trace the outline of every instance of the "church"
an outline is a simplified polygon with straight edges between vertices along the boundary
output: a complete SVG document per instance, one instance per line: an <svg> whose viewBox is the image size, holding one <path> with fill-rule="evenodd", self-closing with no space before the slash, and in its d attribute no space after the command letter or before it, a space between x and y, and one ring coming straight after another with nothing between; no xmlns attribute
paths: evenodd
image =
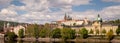
<svg viewBox="0 0 120 43"><path fill-rule="evenodd" d="M93 21L91 25L84 26L88 31L89 33L91 29L92 31L93 29L93 34L92 35L98 34L99 35L103 35L102 31L104 31L105 29L106 33L110 30L113 30L113 34L116 35L116 30L118 27L118 25L115 25L107 22L103 22L103 21L99 14L98 15L96 19L96 20Z"/></svg>

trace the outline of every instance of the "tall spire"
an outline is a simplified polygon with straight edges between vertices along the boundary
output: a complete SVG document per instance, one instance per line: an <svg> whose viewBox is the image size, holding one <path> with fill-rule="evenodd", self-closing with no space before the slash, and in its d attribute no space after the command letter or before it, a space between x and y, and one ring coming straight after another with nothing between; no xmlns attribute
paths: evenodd
<svg viewBox="0 0 120 43"><path fill-rule="evenodd" d="M64 20L67 20L67 16L65 12Z"/></svg>
<svg viewBox="0 0 120 43"><path fill-rule="evenodd" d="M100 17L99 13L98 16L99 17Z"/></svg>

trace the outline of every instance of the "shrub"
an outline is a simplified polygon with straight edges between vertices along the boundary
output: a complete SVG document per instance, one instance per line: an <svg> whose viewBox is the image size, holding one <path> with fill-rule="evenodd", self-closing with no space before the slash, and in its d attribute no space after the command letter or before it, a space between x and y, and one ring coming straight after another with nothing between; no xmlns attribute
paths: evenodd
<svg viewBox="0 0 120 43"><path fill-rule="evenodd" d="M107 35L107 39L110 40L112 40L114 36L113 35L113 30L110 29L110 31L108 31Z"/></svg>
<svg viewBox="0 0 120 43"><path fill-rule="evenodd" d="M116 30L116 34L119 35L120 31L120 30L119 26Z"/></svg>
<svg viewBox="0 0 120 43"><path fill-rule="evenodd" d="M13 32L8 32L7 31L6 36L8 39L9 40L13 40L18 36Z"/></svg>
<svg viewBox="0 0 120 43"><path fill-rule="evenodd" d="M66 40L67 39L74 39L75 37L75 30L73 30L70 28L63 28L61 33L62 37L62 38Z"/></svg>
<svg viewBox="0 0 120 43"><path fill-rule="evenodd" d="M83 29L79 30L79 34L80 34L83 39L84 37L84 39L88 37L88 30L85 29L87 28L81 28Z"/></svg>
<svg viewBox="0 0 120 43"><path fill-rule="evenodd" d="M105 28L104 30L103 28L102 33L105 34L106 32Z"/></svg>
<svg viewBox="0 0 120 43"><path fill-rule="evenodd" d="M92 34L93 34L93 30L91 29L89 33Z"/></svg>
<svg viewBox="0 0 120 43"><path fill-rule="evenodd" d="M100 34L99 33L99 29L96 29L96 35Z"/></svg>
<svg viewBox="0 0 120 43"><path fill-rule="evenodd" d="M54 29L51 33L51 37L54 38L60 38L61 36L61 30L58 28Z"/></svg>
<svg viewBox="0 0 120 43"><path fill-rule="evenodd" d="M23 38L24 36L24 30L22 29L20 29L18 33L18 37Z"/></svg>

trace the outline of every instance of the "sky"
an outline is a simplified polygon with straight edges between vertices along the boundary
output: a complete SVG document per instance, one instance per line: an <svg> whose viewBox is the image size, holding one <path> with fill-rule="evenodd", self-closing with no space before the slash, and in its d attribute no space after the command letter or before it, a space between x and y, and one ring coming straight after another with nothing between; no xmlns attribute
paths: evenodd
<svg viewBox="0 0 120 43"><path fill-rule="evenodd" d="M96 19L98 14L99 14L103 20L111 20L120 19L120 0L0 0L0 20L11 21L26 23L34 23L43 24L48 22L48 23L52 21L62 20L63 19L65 14L70 15L72 17L74 18L72 19L81 19L88 18L90 20L95 20L95 17Z"/></svg>

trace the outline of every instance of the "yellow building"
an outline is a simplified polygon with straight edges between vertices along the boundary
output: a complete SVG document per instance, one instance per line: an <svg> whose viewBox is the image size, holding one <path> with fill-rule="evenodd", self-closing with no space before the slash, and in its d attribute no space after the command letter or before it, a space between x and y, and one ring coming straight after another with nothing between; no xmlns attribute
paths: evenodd
<svg viewBox="0 0 120 43"><path fill-rule="evenodd" d="M102 31L105 30L106 30L106 34L110 29L113 30L115 36L116 34L116 30L118 27L118 25L114 25L106 22L102 22L102 18L100 18L99 14L97 18L92 24L93 25L87 26L84 27L90 32L90 30L93 30L94 33L92 35L98 34L97 33L99 30L99 34L97 35L103 35Z"/></svg>
<svg viewBox="0 0 120 43"><path fill-rule="evenodd" d="M92 31L93 29L93 34L88 34L91 35L97 35L95 34L99 35L103 35L102 31L105 30L106 30L106 34L110 29L113 30L115 36L116 34L116 30L118 27L118 25L114 25L107 22L103 22L102 19L102 17L101 19L99 13L98 16L95 21L91 22L87 21L89 20L85 18L86 19L80 20L75 20L70 17L71 16L66 16L65 14L64 20L57 21L58 27L59 28L67 27L71 27L72 29L76 30L77 33L81 28L86 28L88 31L89 33L91 29ZM98 33L97 34L97 32L98 32Z"/></svg>

